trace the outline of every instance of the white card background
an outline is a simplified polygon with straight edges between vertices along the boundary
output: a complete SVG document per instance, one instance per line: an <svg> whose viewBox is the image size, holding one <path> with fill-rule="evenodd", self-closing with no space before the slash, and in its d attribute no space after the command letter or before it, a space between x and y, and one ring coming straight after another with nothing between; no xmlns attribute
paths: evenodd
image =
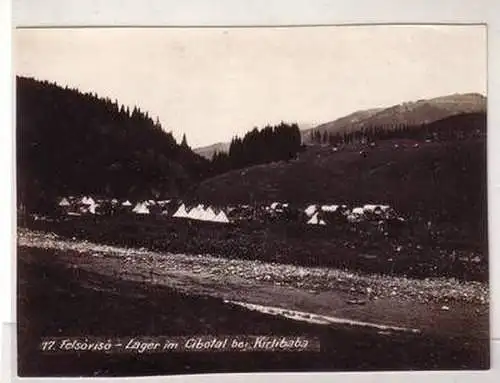
<svg viewBox="0 0 500 383"><path fill-rule="evenodd" d="M190 0L186 1L158 0L139 1L125 0L89 0L85 1L69 0L12 0L12 21L9 0L0 0L0 48L1 52L0 91L0 173L2 177L0 184L0 214L2 225L0 232L0 242L3 253L1 272L1 319L3 323L13 323L12 301L15 297L15 280L13 272L14 214L15 208L13 189L15 164L13 146L13 110L10 47L10 21L13 26L107 26L111 25L130 26L237 26L311 25L382 23L488 23L488 136L489 208L491 311L492 338L499 341L500 337L500 279L500 167L494 165L500 164L500 74L500 2L493 0L452 0L403 2L399 0L314 1L308 0L259 0L247 1L225 0ZM498 345L492 349L492 367L496 372L496 380L492 371L485 373L458 372L448 373L382 373L372 374L354 373L302 375L298 374L280 374L278 378L293 381L316 379L326 382L338 377L351 381L371 380L383 382L398 381L403 378L415 381L432 378L441 381L496 381L499 376L500 351ZM259 374L251 377L242 375L224 376L201 376L190 378L194 381L271 381L277 378L273 375ZM15 326L10 325L3 328L15 332ZM15 360L15 347L6 348L13 353ZM170 378L184 381L186 376ZM5 333L3 337L9 338L13 334ZM149 378L140 381L156 381Z"/></svg>

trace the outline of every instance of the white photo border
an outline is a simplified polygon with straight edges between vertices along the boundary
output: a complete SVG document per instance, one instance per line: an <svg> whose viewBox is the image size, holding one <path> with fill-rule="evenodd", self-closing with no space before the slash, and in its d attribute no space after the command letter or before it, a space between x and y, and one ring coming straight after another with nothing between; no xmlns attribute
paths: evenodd
<svg viewBox="0 0 500 383"><path fill-rule="evenodd" d="M324 383L338 378L350 381L397 382L404 378L408 383L429 379L436 381L472 382L479 379L485 382L499 381L500 375L500 303L500 260L500 240L495 234L500 232L500 167L493 166L500 163L500 108L495 108L500 102L500 2L496 0L414 0L410 2L398 0L352 0L348 1L306 0L146 0L139 1L131 0L0 0L0 173L4 179L0 183L0 215L1 219L0 243L4 253L0 279L2 326L4 333L0 341L11 341L3 350L10 350L11 355L2 355L3 367L7 367L15 377L16 354L15 339L15 267L13 254L15 246L15 212L14 187L15 173L13 72L11 54L11 28L24 27L147 26L252 26L256 27L271 26L371 24L487 24L488 41L488 189L491 309L491 370L486 372L412 372L272 374L227 374L221 375L173 376L161 380L204 382L270 382L280 378L290 383L313 379ZM112 381L157 381L159 377L114 379ZM21 379L30 382L36 379ZM70 381L63 378L56 381Z"/></svg>

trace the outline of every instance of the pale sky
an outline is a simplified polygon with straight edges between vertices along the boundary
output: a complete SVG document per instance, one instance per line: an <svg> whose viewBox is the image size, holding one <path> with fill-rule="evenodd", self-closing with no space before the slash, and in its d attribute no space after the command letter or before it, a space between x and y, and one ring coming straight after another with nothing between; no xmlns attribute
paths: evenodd
<svg viewBox="0 0 500 383"><path fill-rule="evenodd" d="M192 148L230 140L235 133L241 136L255 126L259 127L284 121L310 125L327 122L360 109L388 106L402 102L457 93L477 92L486 95L486 28L482 26L339 26L335 27L247 28L132 28L19 29L14 32L14 64L17 74L79 88L83 92L90 91L132 107L136 105L160 121L166 130L172 131L178 140L185 132Z"/></svg>

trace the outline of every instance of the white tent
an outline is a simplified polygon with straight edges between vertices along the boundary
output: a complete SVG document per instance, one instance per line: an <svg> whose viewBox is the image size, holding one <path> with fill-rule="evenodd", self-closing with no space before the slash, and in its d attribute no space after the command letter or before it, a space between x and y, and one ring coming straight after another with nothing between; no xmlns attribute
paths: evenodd
<svg viewBox="0 0 500 383"><path fill-rule="evenodd" d="M96 207L98 207L98 205L94 203L94 204L89 205L89 207L88 208L90 213L92 214L96 214Z"/></svg>
<svg viewBox="0 0 500 383"><path fill-rule="evenodd" d="M356 207L352 209L352 214L359 215L363 215L364 211L364 209L360 207Z"/></svg>
<svg viewBox="0 0 500 383"><path fill-rule="evenodd" d="M226 214L221 210L216 216L214 219L215 222L228 223L229 223L229 220Z"/></svg>
<svg viewBox="0 0 500 383"><path fill-rule="evenodd" d="M205 210L203 205L199 205L191 211L190 214L192 217L194 219L206 221L211 221L215 218L215 214L213 210L209 207Z"/></svg>
<svg viewBox="0 0 500 383"><path fill-rule="evenodd" d="M376 209L378 206L379 205L369 204L365 204L363 207L363 211L366 212L368 212L373 213Z"/></svg>
<svg viewBox="0 0 500 383"><path fill-rule="evenodd" d="M213 209L209 206L206 210L206 213L211 216L215 217L216 215Z"/></svg>
<svg viewBox="0 0 500 383"><path fill-rule="evenodd" d="M348 214L346 218L347 218L348 222L353 223L361 222L363 220L363 216L362 215L352 214Z"/></svg>
<svg viewBox="0 0 500 383"><path fill-rule="evenodd" d="M202 215L203 220L210 221L215 221L217 215L211 207L208 207L204 212L203 217Z"/></svg>
<svg viewBox="0 0 500 383"><path fill-rule="evenodd" d="M340 206L336 205L323 205L322 207L321 205L321 210L325 212L335 212L338 208Z"/></svg>
<svg viewBox="0 0 500 383"><path fill-rule="evenodd" d="M312 204L313 205L309 205L304 211L305 214L310 217L315 213L317 208L316 205Z"/></svg>
<svg viewBox="0 0 500 383"><path fill-rule="evenodd" d="M132 211L136 213L137 214L149 214L150 212L145 202L138 202Z"/></svg>
<svg viewBox="0 0 500 383"><path fill-rule="evenodd" d="M390 208L390 206L388 205L371 204L367 204L363 206L363 211L366 212L373 213L378 209L382 212L387 212Z"/></svg>
<svg viewBox="0 0 500 383"><path fill-rule="evenodd" d="M203 209L201 209L200 211L199 209L198 220L206 221L210 221L211 219L210 215Z"/></svg>
<svg viewBox="0 0 500 383"><path fill-rule="evenodd" d="M173 215L173 217L183 218L187 218L189 215L184 204L181 204L181 205Z"/></svg>
<svg viewBox="0 0 500 383"><path fill-rule="evenodd" d="M86 196L82 198L81 203L85 205L95 205L96 203L92 197L86 197Z"/></svg>
<svg viewBox="0 0 500 383"><path fill-rule="evenodd" d="M187 216L188 218L197 220L200 219L202 207L199 207L202 205L199 205L193 208L189 211Z"/></svg>
<svg viewBox="0 0 500 383"><path fill-rule="evenodd" d="M132 203L128 200L127 200L121 204L123 205L121 206L132 206Z"/></svg>
<svg viewBox="0 0 500 383"><path fill-rule="evenodd" d="M319 219L318 214L319 213L315 213L312 217L307 223L308 224L325 225L326 225L325 221L321 219Z"/></svg>
<svg viewBox="0 0 500 383"><path fill-rule="evenodd" d="M65 197L64 196L60 202L59 201L59 206L69 206L70 204L67 198Z"/></svg>

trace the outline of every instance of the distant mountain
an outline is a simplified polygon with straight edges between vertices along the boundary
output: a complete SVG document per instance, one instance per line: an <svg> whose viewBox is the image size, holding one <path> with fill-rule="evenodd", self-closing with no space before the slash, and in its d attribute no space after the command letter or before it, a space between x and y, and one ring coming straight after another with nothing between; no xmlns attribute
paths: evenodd
<svg viewBox="0 0 500 383"><path fill-rule="evenodd" d="M328 133L347 133L362 130L360 129L371 127L382 127L385 129L390 130L402 125L408 126L426 124L459 114L486 112L487 99L483 95L475 93L470 93L466 94L456 94L429 99L420 100L413 102L407 102L386 108L378 108L358 111L336 120L319 125L314 128L302 131L303 143L311 143L312 139L312 132Z"/></svg>
<svg viewBox="0 0 500 383"><path fill-rule="evenodd" d="M170 133L165 132L158 123L137 107L130 110L122 105L89 93L83 93L75 89L63 88L55 84L29 78L17 77L17 162L18 198L28 209L43 205L60 195L89 193L95 195L134 198L149 198L161 195L167 196L180 194L204 177L208 167L208 161L194 153L187 145L179 145Z"/></svg>
<svg viewBox="0 0 500 383"><path fill-rule="evenodd" d="M222 153L220 152L226 153L229 151L230 143L228 142L220 142L208 146L196 148L192 150L199 155L209 160L211 160L214 154L217 152Z"/></svg>
<svg viewBox="0 0 500 383"><path fill-rule="evenodd" d="M361 130L368 127L382 127L388 130L394 129L402 125L409 126L426 124L452 116L467 113L480 113L486 111L487 103L486 97L477 93L469 93L465 94L455 94L434 98L402 103L385 108L375 108L357 111L332 121L316 125L309 123L299 123L303 143L308 144L312 143L312 132L328 133L348 133ZM212 158L215 152L229 152L230 142L220 142L212 145L193 149L196 153L208 159Z"/></svg>

